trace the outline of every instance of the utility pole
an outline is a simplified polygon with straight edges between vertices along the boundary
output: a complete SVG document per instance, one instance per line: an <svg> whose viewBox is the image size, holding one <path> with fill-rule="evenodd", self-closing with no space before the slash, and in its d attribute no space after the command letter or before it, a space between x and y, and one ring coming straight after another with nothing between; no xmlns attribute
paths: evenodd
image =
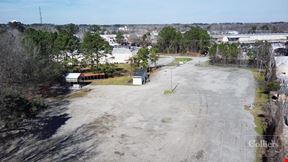
<svg viewBox="0 0 288 162"><path fill-rule="evenodd" d="M39 12L40 20L40 24L42 24L42 16L41 7L39 7Z"/></svg>
<svg viewBox="0 0 288 162"><path fill-rule="evenodd" d="M172 68L170 69L171 73L171 81L170 79L171 83L171 91L173 91L173 86L172 79L173 81L172 75L173 77L172 72Z"/></svg>

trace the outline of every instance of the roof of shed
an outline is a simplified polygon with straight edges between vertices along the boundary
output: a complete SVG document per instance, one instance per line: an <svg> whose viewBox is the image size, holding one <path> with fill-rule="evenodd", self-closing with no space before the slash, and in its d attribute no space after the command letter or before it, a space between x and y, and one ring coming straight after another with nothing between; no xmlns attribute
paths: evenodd
<svg viewBox="0 0 288 162"><path fill-rule="evenodd" d="M140 70L136 70L133 75L134 76L143 76L146 72L146 70L142 69L138 69Z"/></svg>
<svg viewBox="0 0 288 162"><path fill-rule="evenodd" d="M64 78L69 79L78 79L80 77L81 73L68 73L66 77Z"/></svg>

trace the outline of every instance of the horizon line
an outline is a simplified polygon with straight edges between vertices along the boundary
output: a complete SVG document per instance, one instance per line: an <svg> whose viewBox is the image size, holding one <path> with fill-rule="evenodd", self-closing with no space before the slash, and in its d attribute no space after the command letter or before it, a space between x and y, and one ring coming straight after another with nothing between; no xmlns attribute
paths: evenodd
<svg viewBox="0 0 288 162"><path fill-rule="evenodd" d="M213 22L209 23L205 22L185 23L118 23L112 24L106 23L108 24L86 23L72 23L74 22L66 23L30 23L25 23L16 20L16 21L21 23L25 25L65 25L69 24L82 25L97 25L102 26L109 25L113 26L114 25L195 25L200 24L204 25L219 24L265 24L282 23L288 23L288 21L279 21L261 22ZM12 20L6 23L2 23L1 21L0 25L6 25L15 20Z"/></svg>

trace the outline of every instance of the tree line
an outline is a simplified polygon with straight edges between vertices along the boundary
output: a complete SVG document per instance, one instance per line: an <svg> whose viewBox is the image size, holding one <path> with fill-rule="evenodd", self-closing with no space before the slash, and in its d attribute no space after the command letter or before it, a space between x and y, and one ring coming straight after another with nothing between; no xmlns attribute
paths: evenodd
<svg viewBox="0 0 288 162"><path fill-rule="evenodd" d="M49 34L45 32L39 33L37 37L27 37L28 31L16 28L11 27L3 30L0 35L0 88L0 129L9 130L20 127L21 123L28 118L35 116L38 112L47 107L42 98L42 90L46 87L56 83L57 81L60 85L63 80L63 70L62 65L54 61L50 54L52 44L49 43L48 39L43 39L48 37Z"/></svg>
<svg viewBox="0 0 288 162"><path fill-rule="evenodd" d="M234 63L232 64L238 63L242 55L240 51L241 51L240 46L240 44L232 43L233 44L227 43L222 43L220 44L215 44L210 47L209 51L209 55L210 59L213 64L218 63L225 64L229 64Z"/></svg>
<svg viewBox="0 0 288 162"><path fill-rule="evenodd" d="M254 44L244 45L237 43L227 43L215 44L210 47L209 52L209 56L211 64L224 65L231 65L244 66L257 69L261 75L265 78L265 91L269 92L270 91L276 91L281 87L277 81L276 74L276 64L272 50L271 43L264 41L259 41Z"/></svg>
<svg viewBox="0 0 288 162"><path fill-rule="evenodd" d="M82 72L84 68L88 72L103 72L109 75L113 75L117 67L113 64L102 62L100 61L112 52L112 47L99 34L103 32L99 26L91 26L89 30L84 33L83 39L80 39L76 34L79 30L78 26L72 24L57 26L55 31L50 31L38 30L31 28L27 28L22 24L18 22L12 22L5 28L0 28L0 109L0 129L11 129L17 126L22 121L37 114L42 109L47 107L43 99L49 94L49 87L56 85L60 87L65 87L65 82L64 77L66 72ZM135 70L141 68L147 69L150 63L155 64L159 57L158 52L155 48L149 49L145 47L139 50L137 54L130 59L130 64ZM119 34L118 41L123 41L123 35Z"/></svg>
<svg viewBox="0 0 288 162"><path fill-rule="evenodd" d="M182 53L199 52L203 54L209 53L208 52L208 51L210 44L210 39L211 39L207 31L206 30L199 27L191 27L190 30L182 34L181 32L176 29L172 27L168 26L169 27L164 27L159 33L158 44L157 42L157 47L159 50L159 52L166 53Z"/></svg>
<svg viewBox="0 0 288 162"><path fill-rule="evenodd" d="M144 48L140 48L136 55L135 55L129 59L130 66L131 66L133 70L142 69L148 69L151 65L155 67L157 66L157 62L160 56L159 57L158 49L156 48L152 48L142 47Z"/></svg>
<svg viewBox="0 0 288 162"><path fill-rule="evenodd" d="M242 45L238 43L229 43L213 44L209 49L209 57L212 64L239 64L243 63L245 65L259 69L265 69L269 68L269 63L270 65L271 60L273 60L272 55L273 57L272 50L271 43L270 43L266 41L259 41L254 44Z"/></svg>
<svg viewBox="0 0 288 162"><path fill-rule="evenodd" d="M82 42L79 37L75 36L79 29L79 27L73 24L67 24L69 25L57 26L57 32L49 32L40 30L36 30L31 28L25 30L25 36L24 40L28 46L35 45L40 47L40 53L46 53L55 61L59 63L64 67L66 71L79 71L81 67L90 67L92 71L97 72L101 72L106 71L100 65L100 61L109 54L111 53L112 49L108 42L103 39L100 35L101 29L97 26L91 26L89 31L85 32Z"/></svg>
<svg viewBox="0 0 288 162"><path fill-rule="evenodd" d="M79 72L82 67L89 68L91 72L108 72L113 73L114 66L109 64L100 65L99 62L101 58L105 57L112 49L106 41L100 37L100 31L98 26L92 26L84 35L83 40L80 40L76 35L79 29L76 25L72 24L57 26L56 31L50 32L42 30L38 30L31 28L27 28L22 24L18 22L8 23L8 27L2 27L0 31L0 88L0 129L8 130L18 127L22 122L28 118L35 116L38 112L47 107L43 99L49 94L49 87L56 85L59 87L63 87L63 91L67 91L64 78L66 72L75 71Z"/></svg>

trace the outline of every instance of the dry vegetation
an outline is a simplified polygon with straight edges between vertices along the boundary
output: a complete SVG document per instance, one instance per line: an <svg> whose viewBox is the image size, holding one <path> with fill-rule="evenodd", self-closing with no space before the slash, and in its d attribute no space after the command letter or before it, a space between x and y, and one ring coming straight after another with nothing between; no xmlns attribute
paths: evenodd
<svg viewBox="0 0 288 162"><path fill-rule="evenodd" d="M264 93L265 89L265 81L263 73L256 70L257 69L253 69L251 70L257 83L257 86L255 96L255 101L253 109L250 111L251 113L254 117L255 125L256 125L255 130L259 136L262 136L267 126L265 125L262 117L265 112L264 113L264 108L268 102L269 98L269 95L266 93ZM257 147L256 154L256 162L261 162L262 152L264 151L263 148Z"/></svg>
<svg viewBox="0 0 288 162"><path fill-rule="evenodd" d="M132 82L132 77L128 76L120 76L122 77L117 77L111 78L100 80L93 80L91 84L92 85L133 85L131 84Z"/></svg>

